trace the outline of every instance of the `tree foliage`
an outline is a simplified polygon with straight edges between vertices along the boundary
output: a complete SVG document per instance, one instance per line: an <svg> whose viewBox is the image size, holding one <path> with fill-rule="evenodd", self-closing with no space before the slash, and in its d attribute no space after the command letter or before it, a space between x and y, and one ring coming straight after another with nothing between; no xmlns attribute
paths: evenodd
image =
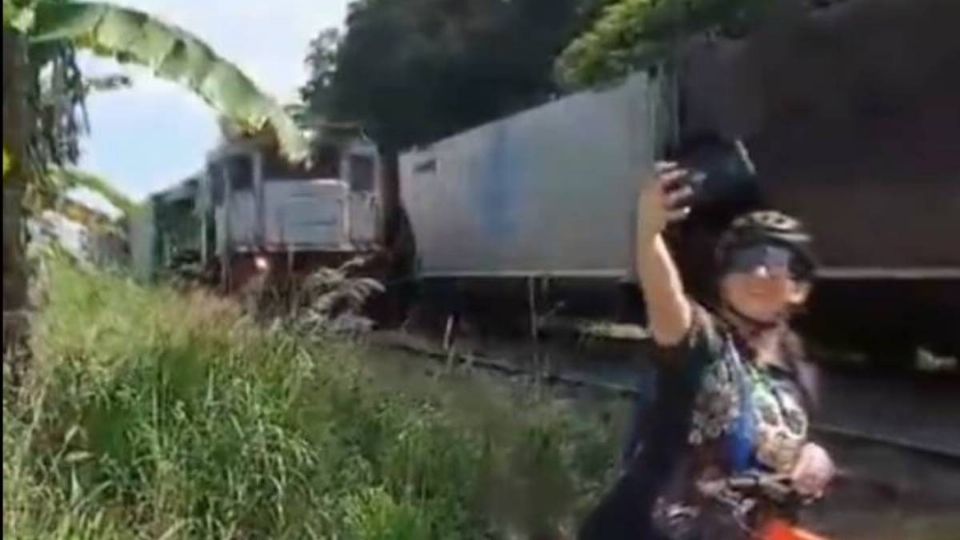
<svg viewBox="0 0 960 540"><path fill-rule="evenodd" d="M558 58L556 66L557 77L567 87L587 86L620 77L635 69L666 58L680 42L694 34L707 33L738 37L748 32L767 8L773 4L772 0L615 0L608 3L589 29L570 43Z"/></svg>
<svg viewBox="0 0 960 540"><path fill-rule="evenodd" d="M320 115L334 120L358 121L383 147L394 149L426 142L542 102L558 91L552 76L553 57L581 30L594 0L360 0L351 3L344 36L338 37L326 30L314 43L307 60L312 70L311 80L303 90L303 97Z"/></svg>
<svg viewBox="0 0 960 540"><path fill-rule="evenodd" d="M301 90L301 94L311 111L328 111L331 105L330 101L336 68L338 47L342 38L338 29L330 28L322 31L310 43L306 63L309 73L309 80Z"/></svg>

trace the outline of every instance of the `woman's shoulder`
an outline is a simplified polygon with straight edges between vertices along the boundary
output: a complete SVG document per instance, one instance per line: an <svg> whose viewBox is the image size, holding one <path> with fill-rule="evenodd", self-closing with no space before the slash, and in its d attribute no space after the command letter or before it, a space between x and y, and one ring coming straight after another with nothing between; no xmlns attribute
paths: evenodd
<svg viewBox="0 0 960 540"><path fill-rule="evenodd" d="M687 298L691 309L691 325L683 339L676 344L667 346L657 345L655 349L658 359L662 360L664 365L685 365L691 361L701 364L708 363L722 354L727 333L721 319L710 307L691 298Z"/></svg>

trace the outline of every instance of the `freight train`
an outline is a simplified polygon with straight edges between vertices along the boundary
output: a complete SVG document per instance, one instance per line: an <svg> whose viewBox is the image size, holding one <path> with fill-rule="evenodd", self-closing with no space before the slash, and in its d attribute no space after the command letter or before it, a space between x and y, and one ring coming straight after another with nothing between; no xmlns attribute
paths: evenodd
<svg viewBox="0 0 960 540"><path fill-rule="evenodd" d="M744 39L698 38L685 43L670 65L639 72L615 84L574 94L406 152L390 163L368 141L342 147L334 180L307 174L296 180L270 176L266 157L250 149L211 155L200 195L189 197L194 214L202 218L202 245L215 245L225 282L234 284L256 270L258 257L270 257L270 265L306 253L314 265L331 253L382 253L393 270L392 281L415 280L430 294L441 294L459 310L503 312L511 305L607 318L642 319L633 279L632 230L637 189L656 161L690 140L742 140L759 173L746 185L706 185L707 201L690 222L670 234L684 272L697 291L709 294L711 241L733 213L755 206L774 206L801 217L815 234L823 267L806 324L809 332L829 343L851 342L875 358L911 360L918 344L960 355L960 43L952 23L960 19L957 4L946 0L851 0L816 9L785 10Z"/></svg>

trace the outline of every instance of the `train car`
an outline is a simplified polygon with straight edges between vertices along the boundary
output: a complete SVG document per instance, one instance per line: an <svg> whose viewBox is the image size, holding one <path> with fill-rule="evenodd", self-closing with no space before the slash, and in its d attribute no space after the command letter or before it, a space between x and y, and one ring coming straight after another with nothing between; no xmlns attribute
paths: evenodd
<svg viewBox="0 0 960 540"><path fill-rule="evenodd" d="M697 39L684 46L676 78L640 73L613 87L576 94L408 152L400 156L400 194L416 243L416 275L430 283L470 283L488 293L513 289L515 295L525 292L516 283L580 282L583 297L597 299L632 278L631 234L637 182L671 142L706 136L743 140L758 170L753 206L775 206L803 218L816 235L823 267L809 319L812 333L832 343L846 340L875 354L908 361L917 344L960 355L956 321L960 320L960 44L949 21L959 20L955 1L851 0L819 8L779 8L747 40ZM711 242L722 224L717 219L698 227L695 221L676 239L685 274L700 288L711 274ZM744 186L714 186L719 193Z"/></svg>
<svg viewBox="0 0 960 540"><path fill-rule="evenodd" d="M812 332L834 342L853 341L869 345L873 357L910 358L917 342L958 356L960 350L960 210L960 44L953 21L960 20L960 4L950 0L846 0L815 9L799 9L784 3L746 40L696 40L684 52L680 97L685 135L704 131L744 139L760 172L759 183L765 202L802 217L814 233L823 268L807 322Z"/></svg>
<svg viewBox="0 0 960 540"><path fill-rule="evenodd" d="M204 181L203 173L197 173L162 191L153 194L129 217L128 236L130 240L132 265L135 277L147 283L170 273L185 272L190 265L197 267L201 264L203 243L200 217L196 211L198 194Z"/></svg>
<svg viewBox="0 0 960 540"><path fill-rule="evenodd" d="M31 249L44 249L56 246L75 260L83 264L106 268L123 266L128 262L127 246L122 234L108 215L85 204L68 198L57 210L48 209L28 219L27 232Z"/></svg>
<svg viewBox="0 0 960 540"><path fill-rule="evenodd" d="M155 245L157 232L155 222L153 205L148 201L140 206L128 219L127 236L130 248L131 271L134 278L141 283L148 283L154 279L157 266L157 259Z"/></svg>
<svg viewBox="0 0 960 540"><path fill-rule="evenodd" d="M507 322L516 314L522 327L532 293L544 312L553 310L565 315L604 317L623 310L623 288L634 276L631 238L634 208L641 171L651 171L654 159L671 134L667 87L642 72L617 85L573 95L402 154L399 160L401 201L415 242L414 271L427 298L438 298L455 312L476 314L478 319Z"/></svg>
<svg viewBox="0 0 960 540"><path fill-rule="evenodd" d="M656 130L651 129L656 119L657 84L642 73L613 88L574 95L406 153L400 159L402 201L416 237L418 276L425 278L450 277L484 278L551 277L627 279L632 273L630 247L631 219L640 171L651 170L658 143Z"/></svg>

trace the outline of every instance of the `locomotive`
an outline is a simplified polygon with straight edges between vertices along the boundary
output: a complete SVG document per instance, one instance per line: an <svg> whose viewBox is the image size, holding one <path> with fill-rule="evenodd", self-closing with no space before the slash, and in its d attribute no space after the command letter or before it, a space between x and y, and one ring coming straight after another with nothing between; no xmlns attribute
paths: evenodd
<svg viewBox="0 0 960 540"><path fill-rule="evenodd" d="M378 253L381 212L377 187L381 160L374 145L361 137L339 138L318 147L317 158L304 166L292 165L279 156L275 142L267 136L228 140L208 154L204 170L159 193L153 194L131 227L135 273L148 280L174 268L193 264L195 275L205 275L206 279L229 293L240 290L258 274L269 270L275 277L304 275L321 265L337 264L350 258Z"/></svg>

